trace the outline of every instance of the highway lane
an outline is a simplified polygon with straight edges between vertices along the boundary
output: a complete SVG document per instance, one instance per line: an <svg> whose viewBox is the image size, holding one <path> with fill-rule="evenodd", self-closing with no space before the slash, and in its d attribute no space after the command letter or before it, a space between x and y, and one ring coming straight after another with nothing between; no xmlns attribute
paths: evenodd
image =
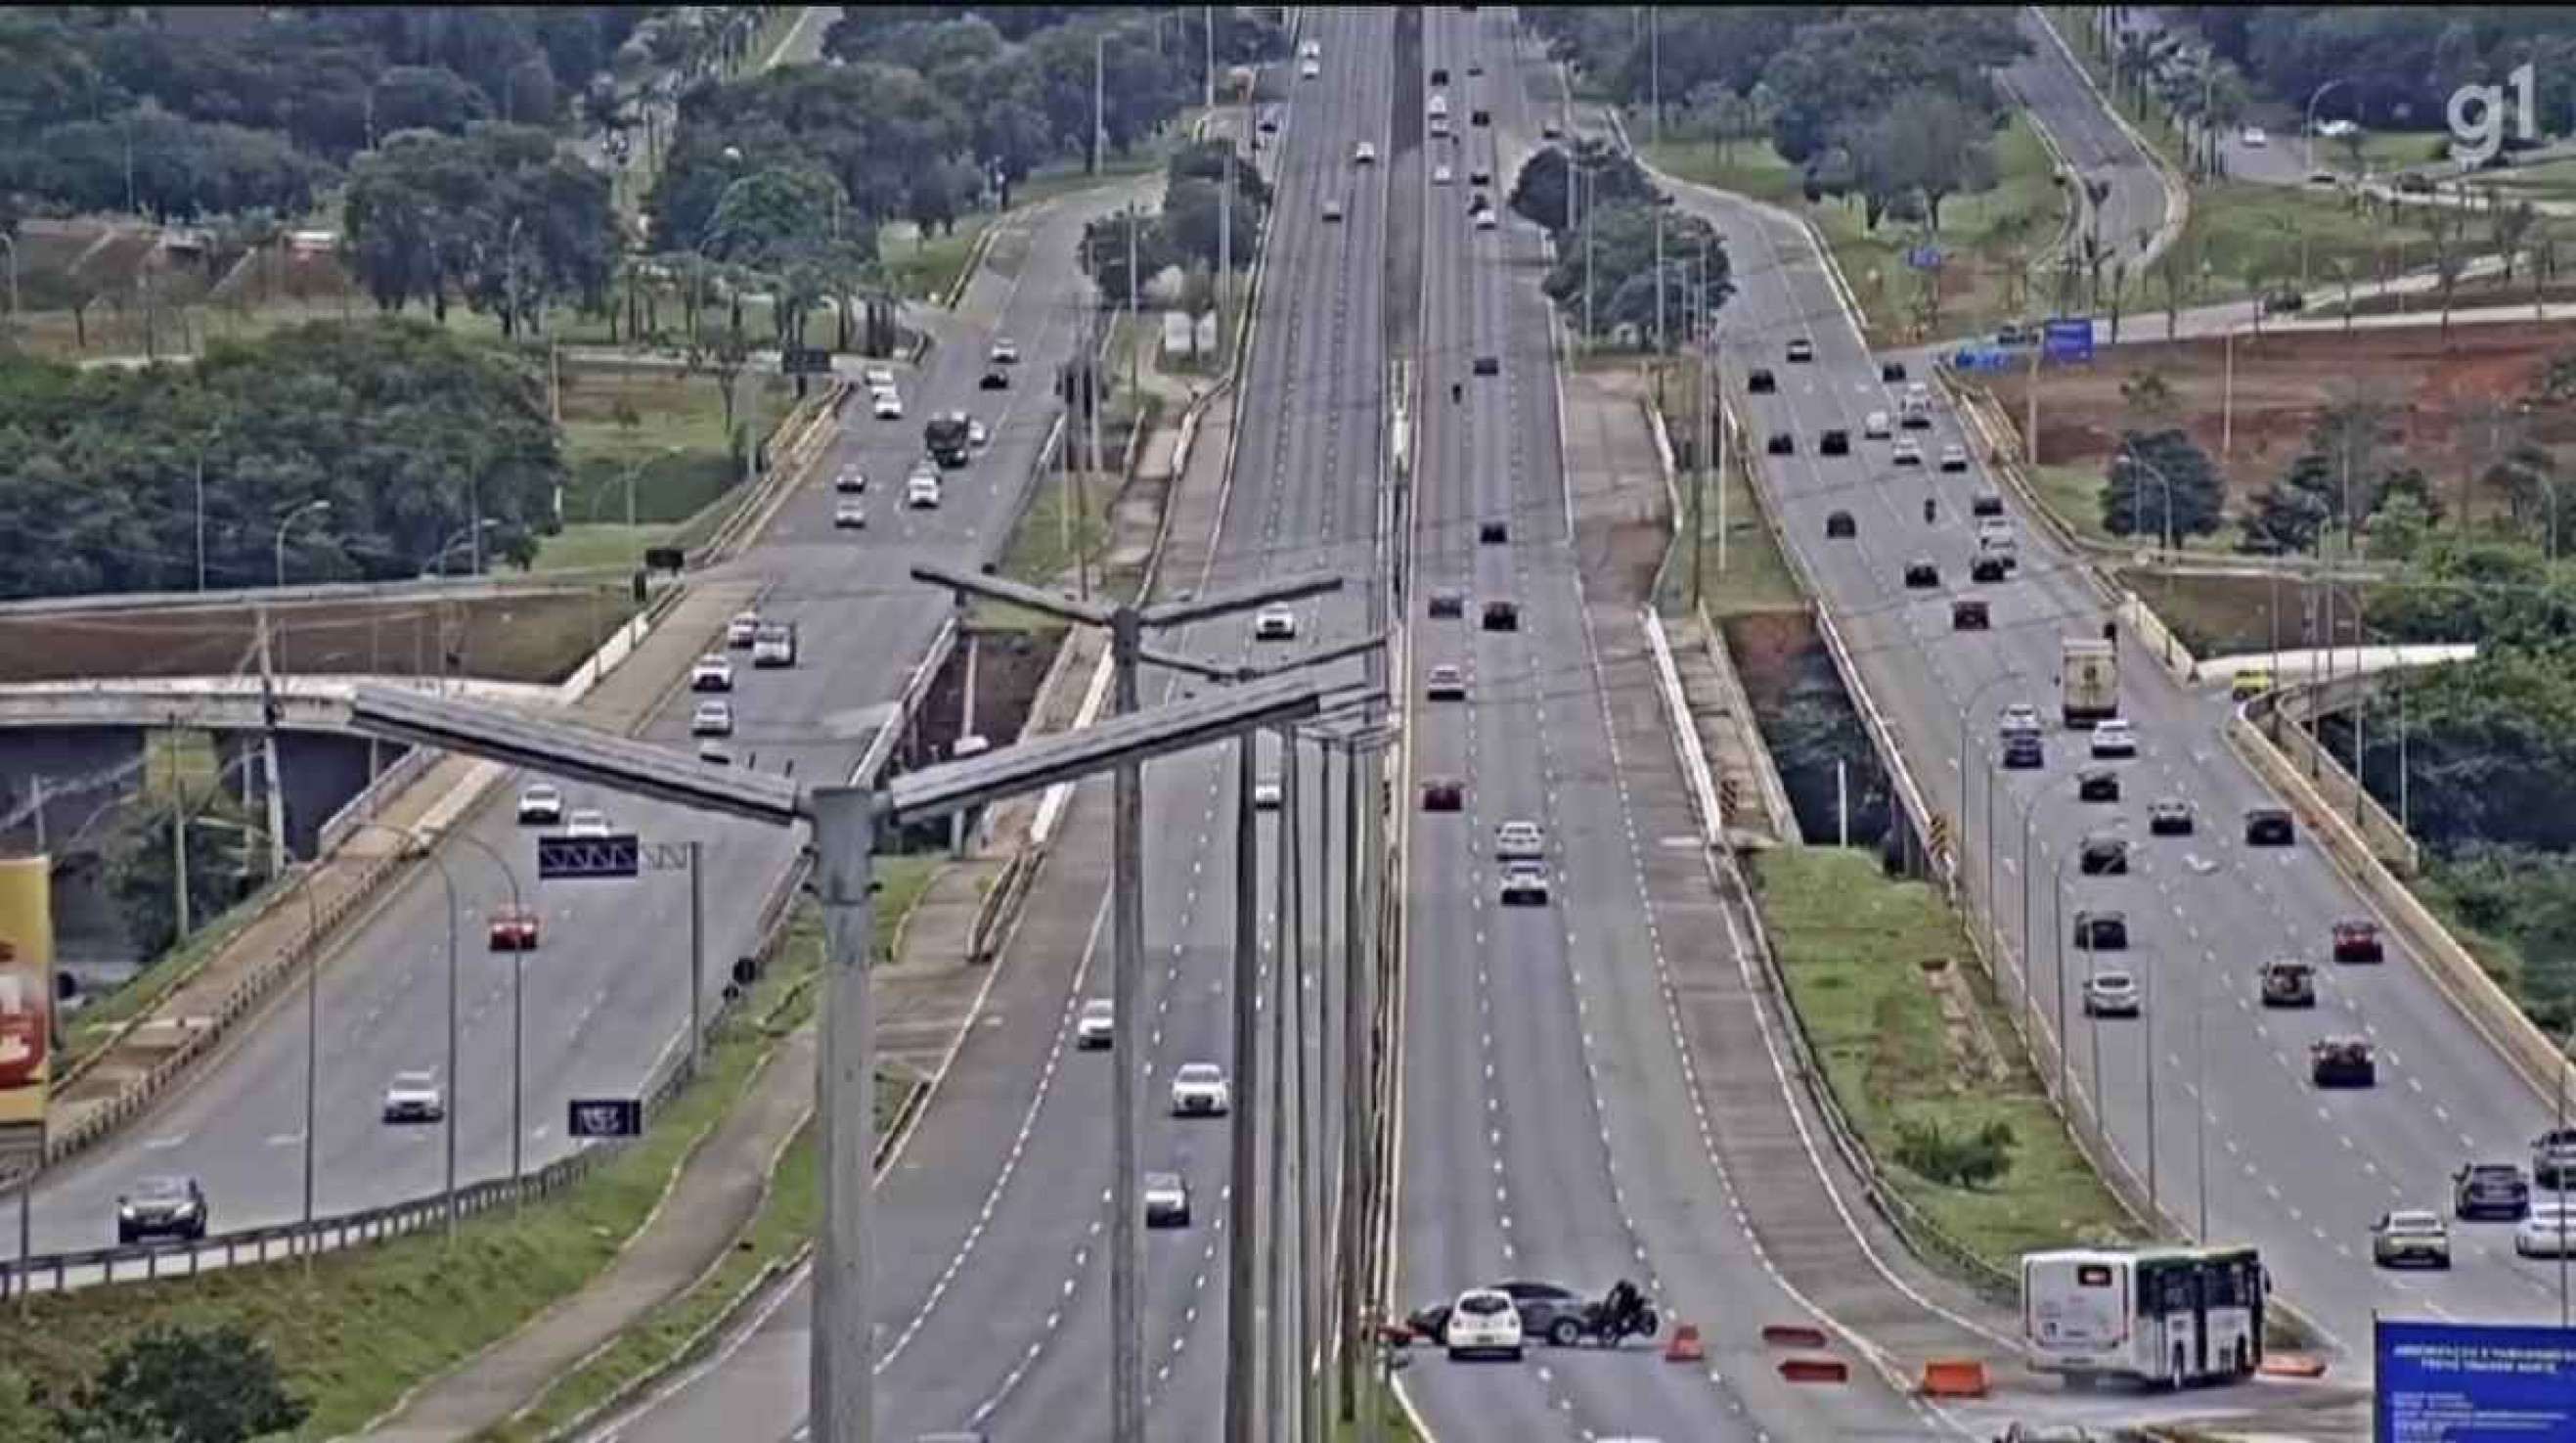
<svg viewBox="0 0 2576 1443"><path fill-rule="evenodd" d="M2178 687L2125 637L2121 705L2145 738L2142 759L2120 765L2128 789L2118 806L2075 802L2072 779L2083 737L2054 733L2046 770L1999 777L1998 887L2008 935L2018 938L2026 894L2037 923L2037 988L2042 1035L2055 1036L2057 933L2078 906L2124 908L2136 935L2124 964L2153 972L2158 999L2147 1023L2102 1023L2102 1091L2119 1157L2143 1180L2147 1171L2144 1038L2153 1036L2158 1098L2156 1182L2162 1205L2187 1228L2197 1225L2196 1060L2207 1064L2210 1235L2260 1241L2280 1287L2346 1347L2365 1343L2370 1309L2424 1306L2472 1317L2528 1316L2540 1268L2513 1263L2495 1229L2462 1229L2461 1264L2451 1276L2400 1282L2369 1269L2366 1225L2390 1206L2441 1205L2448 1172L2467 1157L2516 1158L2543 1122L2541 1106L2407 957L2375 969L2329 968L2318 1014L2263 1014L2250 1000L2251 968L2279 951L2322 960L2329 922L2366 909L2308 841L2286 852L2246 853L2238 830L2243 809L2270 799L2215 735L2219 700ZM2059 637L2098 634L2106 612L2061 556L2024 525L2022 572L2005 586L1971 587L1966 502L1983 479L1891 467L1888 443L1860 439L1860 415L1890 406L1888 392L1792 223L1688 187L1683 198L1726 229L1740 289L1726 328L1729 379L1762 364L1782 378L1780 395L1747 399L1756 436L1791 429L1800 454L1765 460L1790 543L1826 590L1875 696L1938 808L1958 818L1961 772L1982 791L1997 709L2015 699L2052 711ZM2316 1095L2307 1084L2304 1048L2344 1010L2380 1042L2383 1083L2373 1092ZM2141 847L2129 878L2067 878L2063 923L2052 914L2058 865L2085 833L2115 827ZM2141 803L2164 794L2197 805L2202 829L2191 842L2145 838ZM1947 599L1975 591L1994 603L1992 633L1951 633ZM2093 1029L2069 1008L2074 1085L2090 1111ZM1939 564L1943 587L1908 593L1898 578L1906 560L1920 555ZM1818 457L1815 435L1828 424L1851 429L1853 457ZM1823 518L1833 508L1855 513L1857 541L1825 542ZM1802 333L1816 342L1814 366L1786 365L1781 344ZM1929 454L1961 436L1946 411L1922 439ZM1966 834L1982 878L1985 817L1981 794ZM2023 810L2034 819L2027 877L2018 856ZM1968 725L1966 758L1959 757L1960 711L1985 689ZM1920 501L1937 495L1942 522L1925 526ZM2070 995L2081 980L2081 958L2070 958Z"/></svg>
<svg viewBox="0 0 2576 1443"><path fill-rule="evenodd" d="M793 671L738 672L736 755L770 767L793 759L801 776L850 764L864 739L868 708L894 694L939 622L946 599L885 580L897 556L973 561L1000 538L1051 419L1046 391L1026 382L1002 396L979 392L981 344L937 348L922 373L904 377L908 417L879 423L855 403L828 460L788 501L732 573L763 579L768 613L800 621L804 655ZM525 959L525 1153L531 1166L566 1151L560 1117L569 1096L632 1091L686 1016L686 886L676 874L605 883L535 883L529 842L512 817L513 786L504 786L469 822L472 836L507 859L526 897L544 913L544 945ZM394 1070L444 1066L446 899L433 871L404 881L357 931L322 977L317 1209L327 1214L435 1191L444 1172L439 1128L385 1128L377 1117L382 1088ZM113 1196L137 1175L190 1172L206 1183L217 1228L286 1221L300 1215L304 1043L301 1007L291 999L245 1033L184 1092L122 1137L47 1177L35 1204L38 1252L112 1243ZM440 849L457 882L460 991L459 1177L468 1181L505 1171L508 1157L509 959L486 951L484 919L511 895L490 857L453 842ZM796 844L787 834L593 794L568 787L572 806L597 803L653 841L704 839L710 1001L732 956L749 946L755 911ZM1072 198L1046 212L1024 273L980 275L964 314L997 319L1027 350L1026 377L1046 376L1073 344L1071 238L1117 197ZM993 443L966 471L951 473L943 509L903 514L890 503L929 410L964 405L988 417ZM834 533L830 475L849 460L873 476L869 531ZM645 735L684 746L689 696L668 697Z"/></svg>
<svg viewBox="0 0 2576 1443"><path fill-rule="evenodd" d="M1034 1026L1028 1000L992 1020L1012 1032L1020 1064L989 1055L945 1086L923 1128L931 1160L900 1165L879 1188L879 1415L888 1437L947 1427L1053 1427L1106 1416L1109 1071L1102 1058L1072 1052L1065 1028L1080 997L1106 995L1108 933L1098 890L1083 900L1088 926L1051 930L1082 939L1072 978ZM1289 110L1287 142L1263 154L1286 163L1244 405L1236 477L1216 549L1202 573L1173 575L1167 588L1225 587L1325 564L1353 562L1351 492L1376 455L1375 361L1349 352L1375 343L1375 315L1353 310L1368 301L1378 251L1367 227L1381 212L1346 157L1363 118L1304 102L1382 82L1384 45L1368 43L1373 11L1317 15L1329 78L1303 84ZM1227 1058L1231 943L1231 754L1161 762L1147 772L1149 1006L1127 1033L1152 1053L1145 1156L1154 1166L1177 1161L1195 1188L1193 1227L1149 1236L1147 1276L1154 1436L1205 1438L1220 1411L1223 1203L1227 1182L1224 1124L1168 1120L1154 1104L1179 1061ZM803 1412L809 1297L794 1287L712 1368L615 1430L621 1440L704 1438L713 1429L770 1436L793 1432ZM1248 617L1215 621L1157 644L1211 659L1273 659L1248 649ZM1050 869L1084 849L1106 853L1105 782L1082 793ZM1357 596L1306 609L1305 650L1357 631ZM1322 195L1356 189L1350 220L1329 228L1315 221ZM999 985L1035 964L1014 958ZM1166 683L1148 678L1148 704Z"/></svg>
<svg viewBox="0 0 2576 1443"><path fill-rule="evenodd" d="M2033 51L2001 73L2008 90L2043 125L2068 163L2089 180L2109 183L2108 193L2094 209L2098 223L2092 228L2104 260L2104 281L2108 284L2110 260L2124 261L2134 284L2172 236L2166 232L2169 202L2160 173L2119 122L2107 112L2083 72L2034 7L2023 8L2018 25ZM2073 239L2081 257L2083 237Z"/></svg>
<svg viewBox="0 0 2576 1443"><path fill-rule="evenodd" d="M1475 354L1499 354L1500 376L1469 379L1463 405L1426 401L1418 595L1453 586L1469 592L1464 620L1419 620L1419 666L1464 665L1472 677L1469 703L1417 703L1415 775L1466 781L1466 810L1415 822L1405 1088L1402 1295L1408 1306L1502 1277L1540 1277L1596 1292L1623 1275L1649 1288L1668 1320L1700 1323L1711 1337L1706 1367L1675 1367L1640 1345L1615 1353L1542 1350L1518 1368L1448 1362L1428 1353L1403 1384L1442 1433L1527 1437L1543 1412L1575 1436L1922 1438L1932 1427L1866 1375L1844 1389L1800 1390L1773 1375L1758 1336L1761 1323L1805 1316L1742 1227L1715 1208L1725 1178L1677 1138L1691 1136L1696 1105L1662 991L1661 938L1645 887L1639 824L1672 821L1632 798L1637 784L1683 814L1677 765L1657 726L1623 753L1612 707L1653 714L1632 614L1623 603L1587 596L1578 566L1602 544L1590 521L1633 513L1635 497L1590 496L1580 553L1563 464L1546 306L1534 283L1545 258L1541 233L1516 219L1482 233L1434 189L1426 377L1437 382ZM1504 191L1533 130L1508 14L1437 12L1429 61L1462 76L1474 56L1489 78L1463 81L1469 104L1491 107L1498 130L1465 129L1459 170L1491 165ZM1534 820L1547 829L1554 891L1547 907L1501 907L1492 834L1503 820ZM1520 603L1519 631L1484 632L1478 610L1488 598ZM1479 544L1477 523L1508 516L1508 545ZM1615 617L1624 623L1606 640L1595 627Z"/></svg>

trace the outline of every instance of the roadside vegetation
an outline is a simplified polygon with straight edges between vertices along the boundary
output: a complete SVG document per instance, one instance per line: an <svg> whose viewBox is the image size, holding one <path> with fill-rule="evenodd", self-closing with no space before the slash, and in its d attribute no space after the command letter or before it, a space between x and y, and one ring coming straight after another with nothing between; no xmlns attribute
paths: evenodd
<svg viewBox="0 0 2576 1443"><path fill-rule="evenodd" d="M1923 1254L1991 1288L1990 1268L2012 1277L2021 1252L2048 1247L2112 1242L2131 1235L2131 1221L2070 1139L1954 913L1925 884L1888 879L1869 851L1792 846L1752 858L1760 910L1802 1027L1841 1110L1875 1159L1888 1186L1917 1212L1908 1226ZM1963 1269L1951 1247L1975 1259Z"/></svg>

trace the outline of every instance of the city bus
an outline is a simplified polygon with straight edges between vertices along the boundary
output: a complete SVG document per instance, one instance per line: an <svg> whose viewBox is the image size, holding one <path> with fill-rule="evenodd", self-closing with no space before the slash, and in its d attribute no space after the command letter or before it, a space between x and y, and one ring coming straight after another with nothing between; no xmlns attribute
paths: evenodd
<svg viewBox="0 0 2576 1443"><path fill-rule="evenodd" d="M2034 1370L2059 1373L2074 1387L2107 1377L2173 1387L2248 1377L2261 1361L2269 1279L2256 1248L2241 1246L2058 1250L2025 1254L2022 1261L2024 1343Z"/></svg>

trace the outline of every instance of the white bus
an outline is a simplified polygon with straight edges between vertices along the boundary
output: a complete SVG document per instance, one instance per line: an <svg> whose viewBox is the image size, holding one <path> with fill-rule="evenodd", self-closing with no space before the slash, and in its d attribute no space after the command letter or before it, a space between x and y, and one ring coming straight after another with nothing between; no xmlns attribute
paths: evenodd
<svg viewBox="0 0 2576 1443"><path fill-rule="evenodd" d="M2022 1259L2024 1341L2033 1369L2058 1373L2078 1387L2105 1376L2171 1386L2249 1377L2260 1362L2269 1279L2253 1247L2115 1249L2073 1249L2026 1254Z"/></svg>

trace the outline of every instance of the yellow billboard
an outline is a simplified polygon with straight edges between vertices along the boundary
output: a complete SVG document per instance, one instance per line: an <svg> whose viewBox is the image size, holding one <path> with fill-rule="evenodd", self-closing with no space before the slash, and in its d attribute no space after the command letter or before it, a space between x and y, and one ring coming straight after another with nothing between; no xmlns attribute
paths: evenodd
<svg viewBox="0 0 2576 1443"><path fill-rule="evenodd" d="M54 940L50 914L49 857L0 859L0 1128L13 1132L29 1126L40 1129L45 1121L49 1095L52 1012L55 1004L53 970Z"/></svg>

